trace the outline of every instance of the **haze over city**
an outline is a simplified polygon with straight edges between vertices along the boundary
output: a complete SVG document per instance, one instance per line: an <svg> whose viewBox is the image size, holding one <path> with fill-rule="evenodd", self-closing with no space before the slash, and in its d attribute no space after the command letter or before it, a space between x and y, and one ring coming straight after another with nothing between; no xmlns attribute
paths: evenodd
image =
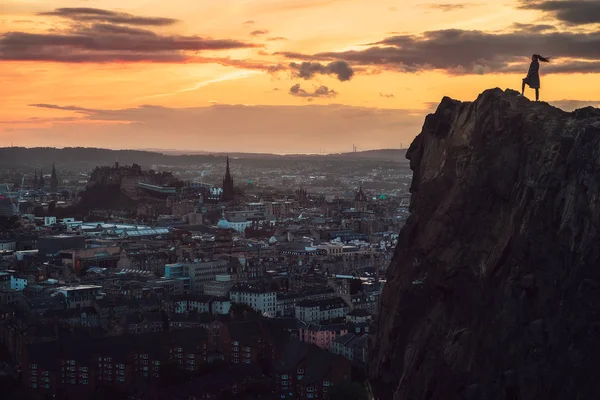
<svg viewBox="0 0 600 400"><path fill-rule="evenodd" d="M483 2L383 0L367 4L364 0L229 0L213 1L111 0L77 1L5 0L0 11L0 78L3 87L0 102L0 137L3 146L91 146L109 148L164 148L181 150L304 153L351 151L354 143L359 150L406 147L420 130L424 118L446 94L460 100L471 100L488 87L519 88L533 52L555 57L552 64L543 67L543 100L567 110L600 103L600 42L598 2L529 2L523 1Z"/></svg>

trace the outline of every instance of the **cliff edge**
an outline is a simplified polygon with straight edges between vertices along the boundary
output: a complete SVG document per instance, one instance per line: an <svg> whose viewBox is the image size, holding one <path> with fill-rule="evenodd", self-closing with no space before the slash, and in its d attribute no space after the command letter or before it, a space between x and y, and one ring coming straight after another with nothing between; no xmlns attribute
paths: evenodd
<svg viewBox="0 0 600 400"><path fill-rule="evenodd" d="M471 103L444 98L434 114L428 115L421 131L406 154L413 172L411 215L401 233L399 243L389 269L372 342L370 373L374 387L384 391L380 399L411 400L458 399L479 400L600 399L600 385L597 365L600 355L600 110L589 107L568 113L542 102L533 103L511 90L489 89Z"/></svg>

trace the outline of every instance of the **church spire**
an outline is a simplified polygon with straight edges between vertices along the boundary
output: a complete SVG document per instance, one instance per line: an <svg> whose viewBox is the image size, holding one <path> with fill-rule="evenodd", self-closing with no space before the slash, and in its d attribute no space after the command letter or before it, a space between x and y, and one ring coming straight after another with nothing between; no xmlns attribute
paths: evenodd
<svg viewBox="0 0 600 400"><path fill-rule="evenodd" d="M51 192L56 193L58 189L58 180L56 172L55 163L53 163L50 181L50 190Z"/></svg>
<svg viewBox="0 0 600 400"><path fill-rule="evenodd" d="M225 179L228 180L232 179L231 176L230 169L229 156L227 156L226 161L226 170Z"/></svg>
<svg viewBox="0 0 600 400"><path fill-rule="evenodd" d="M222 199L225 201L232 201L234 198L234 185L232 176L230 170L229 156L227 156L226 161L226 168L225 175L223 179L223 188Z"/></svg>

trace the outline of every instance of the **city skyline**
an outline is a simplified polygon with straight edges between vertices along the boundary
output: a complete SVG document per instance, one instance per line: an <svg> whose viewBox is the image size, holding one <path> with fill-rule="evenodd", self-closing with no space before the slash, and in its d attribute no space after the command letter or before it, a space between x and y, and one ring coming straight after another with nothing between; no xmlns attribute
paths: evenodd
<svg viewBox="0 0 600 400"><path fill-rule="evenodd" d="M0 138L3 146L84 146L120 149L158 148L214 152L327 153L349 151L354 143L360 150L407 147L420 129L425 115L433 110L443 96L469 101L489 87L520 89L521 78L526 74L532 52L554 57L553 63L542 66L541 99L568 110L587 105L600 105L600 1L527 1L489 2L381 1L367 7L361 0L236 0L187 2L183 1L131 0L125 3L112 0L82 1L62 0L49 3L38 0L8 0L0 11L0 76L4 85L0 104Z"/></svg>

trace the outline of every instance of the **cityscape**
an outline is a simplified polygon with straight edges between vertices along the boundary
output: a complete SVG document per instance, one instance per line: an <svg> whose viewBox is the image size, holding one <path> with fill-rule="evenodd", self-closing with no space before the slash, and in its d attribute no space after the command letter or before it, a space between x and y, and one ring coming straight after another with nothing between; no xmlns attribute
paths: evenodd
<svg viewBox="0 0 600 400"><path fill-rule="evenodd" d="M0 246L0 335L6 387L25 398L222 399L282 399L343 398L349 390L367 396L366 369L373 326L386 273L402 227L409 215L411 173L401 151L353 152L314 158L293 157L288 159L244 155L211 157L199 165L154 165L126 164L99 165L89 170L65 158L47 165L13 164L5 170L0 188ZM5 155L29 150L20 148L5 148Z"/></svg>
<svg viewBox="0 0 600 400"><path fill-rule="evenodd" d="M376 0L0 0L0 400L600 400L600 245L600 0Z"/></svg>

